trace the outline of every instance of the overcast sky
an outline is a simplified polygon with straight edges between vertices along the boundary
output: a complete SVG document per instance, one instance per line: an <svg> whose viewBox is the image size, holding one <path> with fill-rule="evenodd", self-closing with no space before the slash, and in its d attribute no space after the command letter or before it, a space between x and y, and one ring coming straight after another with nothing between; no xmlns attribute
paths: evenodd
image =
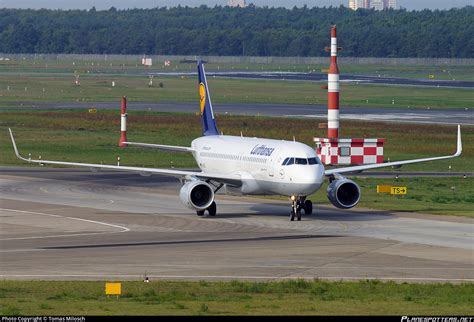
<svg viewBox="0 0 474 322"><path fill-rule="evenodd" d="M90 9L93 5L99 10L108 9L113 6L120 9L129 8L150 8L168 6L175 6L178 4L192 6L197 6L204 4L210 6L227 4L227 0L78 0L0 0L0 8L32 8L37 9L41 8L62 9ZM468 5L474 5L474 0L398 0L398 5L410 10L420 10L425 8L432 9L447 9L455 7L462 7ZM283 7L303 6L305 3L308 7L321 6L338 6L341 4L347 5L349 0L294 0L290 1L280 0L247 0L247 3L253 3L258 6Z"/></svg>

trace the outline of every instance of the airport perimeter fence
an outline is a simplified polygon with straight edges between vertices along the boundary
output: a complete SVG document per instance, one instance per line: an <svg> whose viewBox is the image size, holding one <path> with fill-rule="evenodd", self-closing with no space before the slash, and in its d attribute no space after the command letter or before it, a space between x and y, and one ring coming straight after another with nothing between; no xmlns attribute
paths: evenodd
<svg viewBox="0 0 474 322"><path fill-rule="evenodd" d="M155 65L168 60L172 62L193 61L199 58L209 63L224 64L328 64L328 57L283 57L271 56L267 57L253 56L207 56L185 55L147 55L146 58L152 58ZM474 65L474 59L470 58L388 58L366 57L339 57L339 62L343 64L364 65L462 65L460 66ZM111 61L132 62L141 63L142 55L119 55L115 54L111 55L97 54L10 54L0 53L0 60L10 59L11 60L67 60L90 61Z"/></svg>

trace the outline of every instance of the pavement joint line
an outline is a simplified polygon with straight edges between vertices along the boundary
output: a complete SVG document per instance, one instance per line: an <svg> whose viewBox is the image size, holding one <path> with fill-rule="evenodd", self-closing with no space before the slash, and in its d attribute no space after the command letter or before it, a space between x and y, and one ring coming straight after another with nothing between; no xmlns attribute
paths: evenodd
<svg viewBox="0 0 474 322"><path fill-rule="evenodd" d="M362 280L405 281L421 281L444 282L454 281L461 282L474 282L474 278L444 278L422 277L399 277L381 276L383 277L365 276L348 277L346 276L319 276L315 277L301 276L265 276L225 275L220 276L218 275L153 275L149 274L147 275L150 279L154 278L159 279L212 279L239 279L243 280L247 279L256 280L293 280L297 279L310 280L337 280L358 281ZM104 279L111 277L118 278L137 278L141 280L143 276L142 274L132 274L128 275L120 274L51 274L0 274L0 278L29 277L36 277L40 278L45 277L66 277L70 278L79 277L79 278L88 277L92 278L97 277Z"/></svg>
<svg viewBox="0 0 474 322"><path fill-rule="evenodd" d="M35 249L16 249L4 250L0 250L0 253L9 253L24 252L28 252L43 251L47 251L47 249L42 249L39 248Z"/></svg>
<svg viewBox="0 0 474 322"><path fill-rule="evenodd" d="M12 240L35 239L55 238L60 237L85 236L92 235L107 234L122 233L130 231L130 229L126 227L108 223L86 219L50 214L20 210L10 209L4 208L0 208L0 211L4 211L15 212L25 214L29 214L45 216L75 220L80 221L102 225L117 228L122 229L122 231L114 232L101 232L95 233L73 234L69 234L46 236L36 236L26 237L10 238L6 238L0 239L0 241Z"/></svg>
<svg viewBox="0 0 474 322"><path fill-rule="evenodd" d="M232 265L232 268L242 268L249 269L247 268L258 269L273 268L275 267L289 269L299 269L303 270L310 269L322 268L335 269L344 269L351 268L351 265L332 266L326 264L317 266L305 266L297 265L298 266L287 265ZM393 266L388 267L374 266L357 266L358 268L365 269L381 269L390 270L394 269L403 270L426 271L426 267L415 267ZM213 268L225 268L230 266L227 264L193 264L193 267L196 267L200 269ZM175 268L181 266L177 264L159 264L157 265L152 265L152 268ZM115 265L135 267L133 268L145 266L149 267L148 265L144 265L133 263L118 263ZM473 270L474 272L474 268L454 267L449 267L449 270L456 270L460 271ZM434 267L429 269L442 271L446 271L446 267ZM47 250L45 249L30 249L33 250Z"/></svg>

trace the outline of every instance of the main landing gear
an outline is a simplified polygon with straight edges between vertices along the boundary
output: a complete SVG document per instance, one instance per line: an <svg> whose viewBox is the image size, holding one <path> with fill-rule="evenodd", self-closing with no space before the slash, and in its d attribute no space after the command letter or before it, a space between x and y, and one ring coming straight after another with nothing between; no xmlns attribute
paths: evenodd
<svg viewBox="0 0 474 322"><path fill-rule="evenodd" d="M205 212L207 211L209 215L209 216L213 217L216 216L217 206L216 208L216 203L214 200L209 207L204 210L197 210L196 212L199 217L204 216ZM210 180L205 182L207 182L207 183L213 187L214 187L214 194L215 194L225 185L221 183L215 183Z"/></svg>
<svg viewBox="0 0 474 322"><path fill-rule="evenodd" d="M306 200L306 196L302 197L292 196L290 198L291 202L290 221L294 221L295 217L296 217L298 221L301 221L301 211L303 210L306 216L307 215L311 215L313 210L312 203L310 200Z"/></svg>
<svg viewBox="0 0 474 322"><path fill-rule="evenodd" d="M197 210L196 212L198 216L203 216L205 213L205 211L208 211L209 216L210 216L214 217L216 214L216 210L217 210L215 201L213 201L209 207L207 209L203 210Z"/></svg>

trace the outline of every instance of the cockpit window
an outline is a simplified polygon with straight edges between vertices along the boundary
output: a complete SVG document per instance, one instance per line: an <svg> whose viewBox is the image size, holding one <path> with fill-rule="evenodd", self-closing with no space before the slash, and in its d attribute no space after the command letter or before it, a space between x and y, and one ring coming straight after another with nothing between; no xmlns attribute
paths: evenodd
<svg viewBox="0 0 474 322"><path fill-rule="evenodd" d="M319 164L318 160L315 156L314 158L308 158L308 164L310 165Z"/></svg>
<svg viewBox="0 0 474 322"><path fill-rule="evenodd" d="M304 165L308 164L308 160L304 158L295 158L295 164Z"/></svg>
<svg viewBox="0 0 474 322"><path fill-rule="evenodd" d="M305 159L307 158L292 158L288 157L287 159L286 157L282 163L283 166L294 165L292 164L303 165L315 165L320 164L320 160L316 157Z"/></svg>

